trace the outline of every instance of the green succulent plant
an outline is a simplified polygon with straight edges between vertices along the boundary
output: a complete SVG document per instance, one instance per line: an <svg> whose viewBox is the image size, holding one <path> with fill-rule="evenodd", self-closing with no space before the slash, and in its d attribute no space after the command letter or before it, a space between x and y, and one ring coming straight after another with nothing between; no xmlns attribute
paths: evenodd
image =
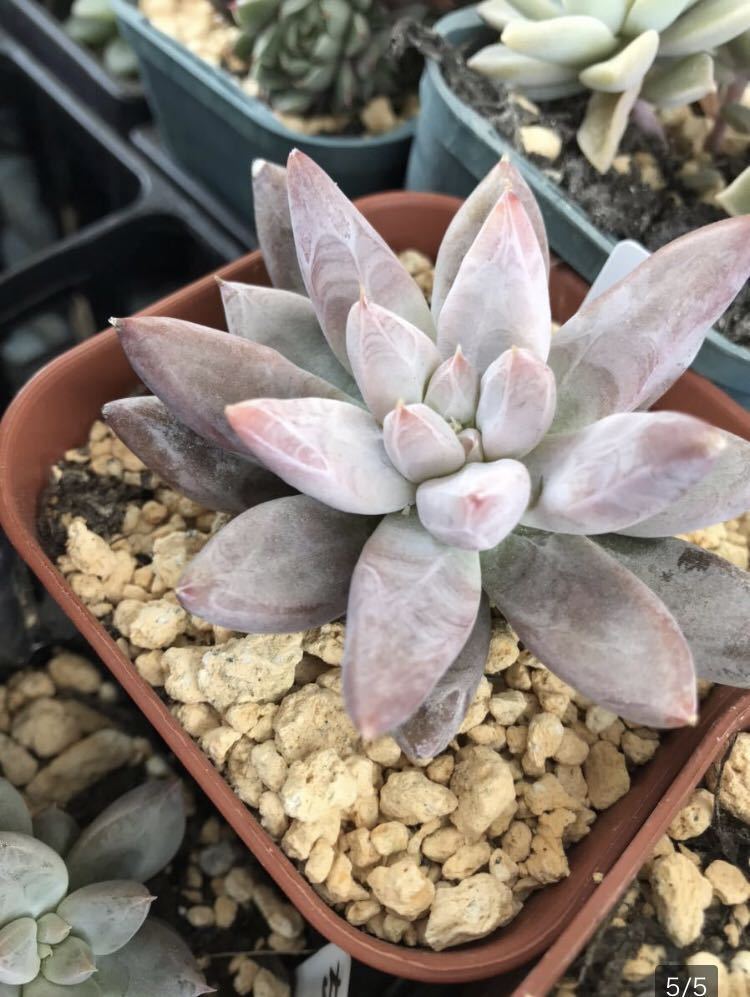
<svg viewBox="0 0 750 997"><path fill-rule="evenodd" d="M119 35L115 13L109 0L74 0L70 15L64 25L66 33L79 44L91 49L99 55L106 69L115 76L125 78L136 76L138 71L138 65L134 52L128 43Z"/></svg>
<svg viewBox="0 0 750 997"><path fill-rule="evenodd" d="M679 107L698 100L716 91L715 61L750 46L750 3L745 0L486 0L477 8L484 21L502 32L500 42L481 49L469 61L470 68L525 92L531 99L553 100L589 90L591 95L578 135L579 146L586 157L602 174L611 167L631 115L655 107Z"/></svg>
<svg viewBox="0 0 750 997"><path fill-rule="evenodd" d="M176 780L146 783L118 799L81 832L71 816L53 806L32 819L20 793L6 780L0 778L0 997L192 997L211 992L186 946L170 928L147 917L153 898L143 884L174 858L185 832L185 815L180 785Z"/></svg>
<svg viewBox="0 0 750 997"><path fill-rule="evenodd" d="M242 33L236 48L237 55L250 63L252 76L273 108L279 112L304 115L317 113L336 114L356 111L377 95L394 96L403 91L404 81L398 66L389 53L390 36L395 19L405 11L391 11L379 0L240 0L234 14Z"/></svg>

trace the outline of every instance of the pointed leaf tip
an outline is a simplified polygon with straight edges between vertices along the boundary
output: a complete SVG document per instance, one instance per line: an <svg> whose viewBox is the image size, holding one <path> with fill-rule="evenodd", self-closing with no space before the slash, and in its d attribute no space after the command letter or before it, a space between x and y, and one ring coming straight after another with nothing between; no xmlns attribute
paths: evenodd
<svg viewBox="0 0 750 997"><path fill-rule="evenodd" d="M383 426L383 440L386 452L394 467L409 481L417 483L457 471L465 463L465 454L463 446L456 434L443 418L426 405L420 403L409 405L400 404L386 416Z"/></svg>

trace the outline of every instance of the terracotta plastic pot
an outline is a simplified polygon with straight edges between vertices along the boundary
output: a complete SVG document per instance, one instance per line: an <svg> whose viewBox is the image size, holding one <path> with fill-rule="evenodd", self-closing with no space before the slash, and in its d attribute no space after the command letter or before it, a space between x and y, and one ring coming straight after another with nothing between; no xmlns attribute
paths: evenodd
<svg viewBox="0 0 750 997"><path fill-rule="evenodd" d="M50 364L24 388L9 409L0 428L0 518L10 540L234 829L310 923L361 961L398 977L445 983L484 979L522 965L547 948L595 890L594 872L606 873L639 831L670 785L739 695L734 690L716 689L704 706L698 726L666 735L656 761L635 775L631 792L597 820L590 835L573 849L570 878L533 896L513 924L485 940L441 953L399 947L377 939L352 926L327 906L244 806L193 740L185 733L158 695L138 674L102 626L78 600L41 547L36 530L36 511L52 465L68 449L81 444L105 401L126 395L136 381L112 329L87 341ZM360 208L396 251L414 247L433 257L459 202L445 196L404 192L371 196L359 202ZM149 308L146 313L168 315L223 328L223 313L215 280L209 276ZM686 375L674 398L678 406L736 431L743 412L696 375ZM576 309L587 286L563 264L554 265L551 278L554 317L562 321ZM225 279L268 283L261 256L256 252L219 271Z"/></svg>

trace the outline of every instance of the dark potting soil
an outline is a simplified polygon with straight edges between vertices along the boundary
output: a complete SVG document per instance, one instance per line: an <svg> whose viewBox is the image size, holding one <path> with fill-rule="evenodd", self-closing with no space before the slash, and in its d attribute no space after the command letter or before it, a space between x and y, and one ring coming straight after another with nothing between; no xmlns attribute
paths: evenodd
<svg viewBox="0 0 750 997"><path fill-rule="evenodd" d="M393 40L397 50L413 46L426 58L437 62L448 85L462 101L492 123L499 133L561 187L573 201L585 211L598 229L618 239L634 239L653 251L691 230L727 217L724 212L699 200L699 195L687 189L677 177L685 159L656 139L649 137L632 125L627 130L621 144L621 153L628 154L643 152L653 155L666 182L664 189L655 190L641 179L637 166L632 165L629 174L619 174L613 168L605 175L599 174L581 153L576 138L588 97L584 94L558 101L536 102L541 114L532 114L510 99L508 89L501 83L484 77L468 68L465 60L472 50L454 47L434 32L414 22L402 22ZM519 128L529 124L537 124L553 129L562 139L562 153L552 166L546 158L527 154L521 145ZM715 326L736 344L750 346L750 288L746 288ZM737 176L747 163L722 157L714 163L729 179Z"/></svg>
<svg viewBox="0 0 750 997"><path fill-rule="evenodd" d="M706 909L702 933L695 942L684 948L677 947L670 939L654 915L647 889L639 888L637 897L631 906L621 905L612 917L619 920L615 926L610 919L605 923L565 975L564 994L586 997L653 997L654 978L651 974L640 982L628 982L622 979L623 968L628 960L634 959L642 945L662 946L666 952L660 964L684 965L687 958L696 953L709 952L728 966L735 952L750 947L750 928L741 929L738 948L731 947L723 928L731 921L732 907L716 902ZM723 860L745 871L750 859L750 827L722 808L716 793L712 825L700 836L684 842L700 859L700 869L705 870L712 861ZM723 759L730 756L733 739Z"/></svg>

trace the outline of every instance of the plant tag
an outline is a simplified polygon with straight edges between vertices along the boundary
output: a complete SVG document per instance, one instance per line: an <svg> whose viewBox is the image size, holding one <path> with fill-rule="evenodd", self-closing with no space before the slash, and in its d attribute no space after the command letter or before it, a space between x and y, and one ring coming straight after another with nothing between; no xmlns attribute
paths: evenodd
<svg viewBox="0 0 750 997"><path fill-rule="evenodd" d="M351 967L351 957L339 947L330 943L304 961L296 970L294 997L348 997Z"/></svg>
<svg viewBox="0 0 750 997"><path fill-rule="evenodd" d="M585 302L591 302L619 281L627 276L641 263L651 255L646 249L634 240L623 240L616 245L592 285L586 297Z"/></svg>

